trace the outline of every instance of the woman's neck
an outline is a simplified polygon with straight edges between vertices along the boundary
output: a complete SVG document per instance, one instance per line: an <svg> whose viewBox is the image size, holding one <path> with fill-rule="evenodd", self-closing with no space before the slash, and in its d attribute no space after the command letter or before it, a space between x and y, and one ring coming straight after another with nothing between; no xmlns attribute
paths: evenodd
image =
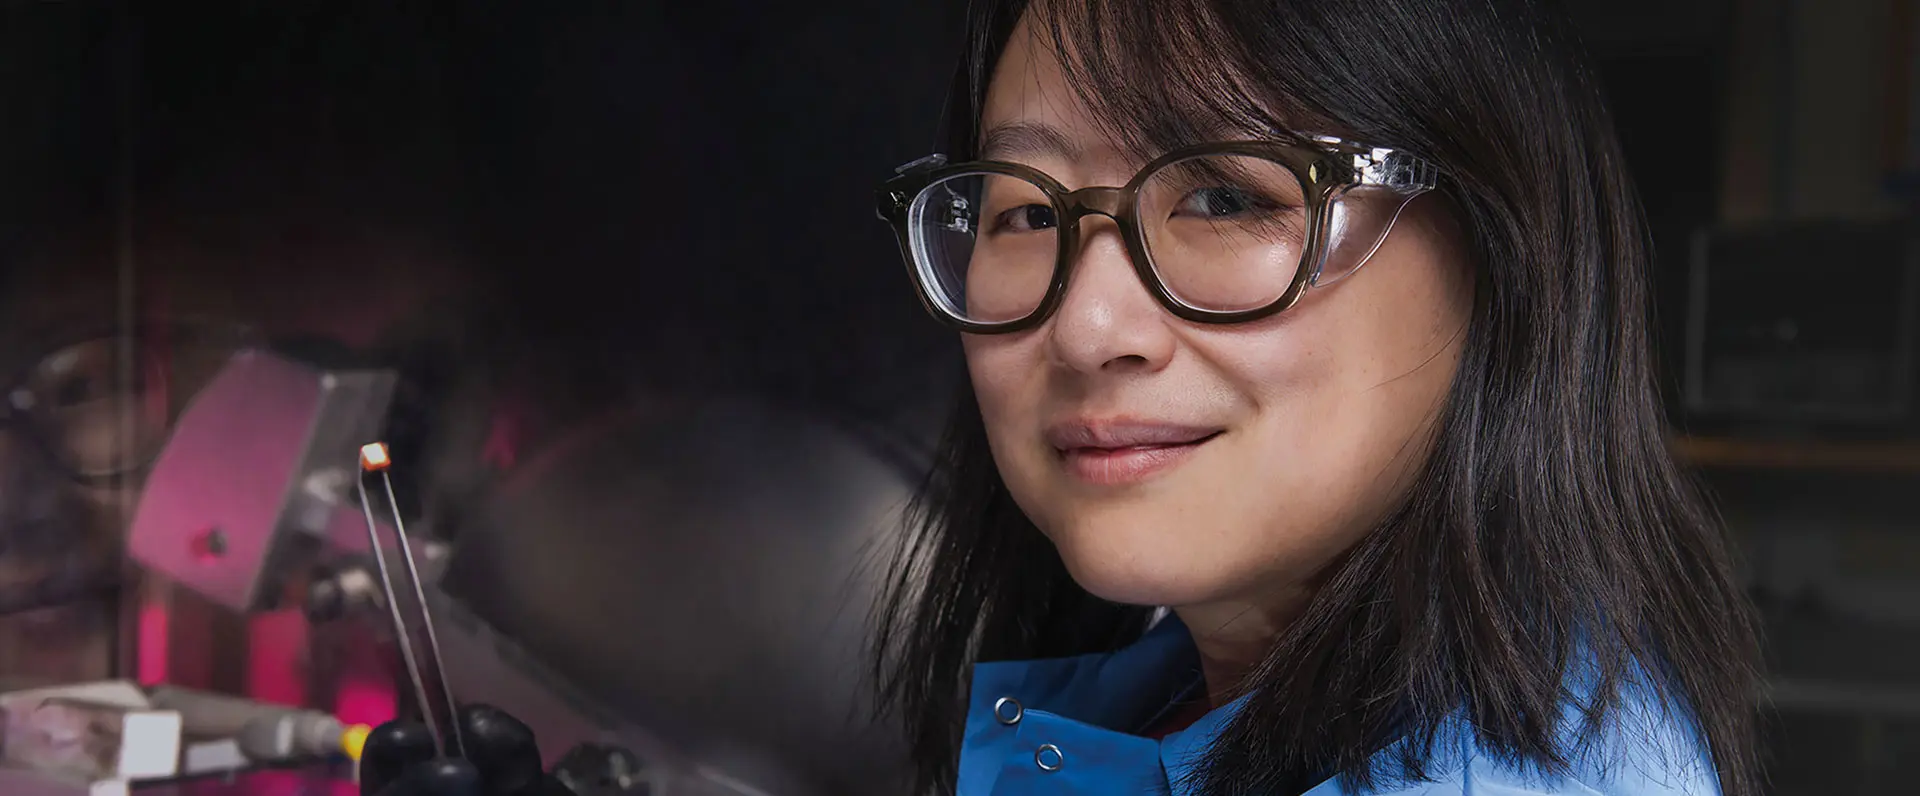
<svg viewBox="0 0 1920 796"><path fill-rule="evenodd" d="M1308 595L1304 589L1294 593L1257 600L1236 600L1173 608L1174 612L1188 629L1201 659L1202 671L1210 704L1215 707L1229 702L1245 676L1264 659L1278 636L1287 629L1305 607Z"/></svg>

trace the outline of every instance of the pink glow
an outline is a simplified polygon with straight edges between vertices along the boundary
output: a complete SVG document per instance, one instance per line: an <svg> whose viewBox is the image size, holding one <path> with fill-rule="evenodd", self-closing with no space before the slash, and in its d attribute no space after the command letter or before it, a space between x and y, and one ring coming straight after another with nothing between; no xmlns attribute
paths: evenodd
<svg viewBox="0 0 1920 796"><path fill-rule="evenodd" d="M528 414L518 401L510 401L507 405L497 410L491 420L489 432L481 454L483 461L500 471L511 470L517 461L519 453L528 434Z"/></svg>
<svg viewBox="0 0 1920 796"><path fill-rule="evenodd" d="M389 668L384 645L356 644L345 650L338 682L334 712L335 716L344 722L376 726L394 719L397 714L397 694L394 675Z"/></svg>
<svg viewBox="0 0 1920 796"><path fill-rule="evenodd" d="M306 619L299 610L282 610L258 614L249 619L249 654L247 684L247 696L259 701L297 707L306 705L307 696L305 663L308 637Z"/></svg>
<svg viewBox="0 0 1920 796"><path fill-rule="evenodd" d="M169 674L169 646L170 616L165 601L157 599L149 592L141 595L136 628L136 644L134 655L137 681L143 685L166 684ZM149 410L168 411L169 388L167 390L170 371L163 366L158 375L160 389L150 390L147 396ZM154 317L165 317L167 304L164 289L142 290L138 295L144 299Z"/></svg>
<svg viewBox="0 0 1920 796"><path fill-rule="evenodd" d="M144 685L156 685L166 683L168 678L168 645L169 617L165 606L148 599L140 606L137 630L136 664L138 681Z"/></svg>
<svg viewBox="0 0 1920 796"><path fill-rule="evenodd" d="M244 780L246 792L254 796L320 796L324 794L331 796L351 796L357 792L357 784L338 779L321 784L312 783L310 772L257 770L247 773Z"/></svg>
<svg viewBox="0 0 1920 796"><path fill-rule="evenodd" d="M604 439L611 431L644 418L656 410L652 407L641 406L612 410L596 416L551 444L524 458L524 464L509 474L498 488L498 493L509 496L524 492L541 482L544 477L575 452Z"/></svg>

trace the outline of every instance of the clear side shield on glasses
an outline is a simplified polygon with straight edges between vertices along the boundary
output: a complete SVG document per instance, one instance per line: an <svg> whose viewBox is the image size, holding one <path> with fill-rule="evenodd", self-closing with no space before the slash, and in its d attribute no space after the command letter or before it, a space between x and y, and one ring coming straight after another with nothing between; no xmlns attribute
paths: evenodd
<svg viewBox="0 0 1920 796"><path fill-rule="evenodd" d="M1317 287L1333 284L1357 271L1377 252L1398 219L1412 200L1435 188L1436 168L1420 158L1388 149L1374 149L1367 153L1354 155L1359 180L1336 194L1328 206L1327 237L1322 260L1311 278L1311 284Z"/></svg>
<svg viewBox="0 0 1920 796"><path fill-rule="evenodd" d="M1058 255L1058 230L1052 201L1043 187L1011 174L982 172L950 175L926 187L908 208L908 244L930 299L951 315L971 322L1000 323L1018 320L1036 311L1048 292Z"/></svg>

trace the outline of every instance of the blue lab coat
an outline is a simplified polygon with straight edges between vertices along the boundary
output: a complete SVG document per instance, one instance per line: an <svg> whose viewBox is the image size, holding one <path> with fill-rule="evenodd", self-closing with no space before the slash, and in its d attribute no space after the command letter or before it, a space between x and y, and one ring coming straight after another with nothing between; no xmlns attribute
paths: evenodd
<svg viewBox="0 0 1920 796"><path fill-rule="evenodd" d="M983 663L976 665L959 768L957 796L1191 795L1181 781L1241 703L1216 708L1187 729L1157 740L1132 733L1148 728L1197 679L1199 659L1186 628L1171 615L1154 626L1140 641L1118 652L1045 660ZM1307 796L1534 796L1538 795L1621 796L1714 796L1720 792L1709 755L1690 722L1659 714L1651 698L1626 695L1620 723L1576 759L1570 777L1549 777L1492 759L1461 725L1442 733L1425 782L1398 782L1355 794L1332 778L1307 791ZM1564 733L1577 731L1577 715L1570 707L1562 719ZM1383 756L1382 770L1393 771Z"/></svg>

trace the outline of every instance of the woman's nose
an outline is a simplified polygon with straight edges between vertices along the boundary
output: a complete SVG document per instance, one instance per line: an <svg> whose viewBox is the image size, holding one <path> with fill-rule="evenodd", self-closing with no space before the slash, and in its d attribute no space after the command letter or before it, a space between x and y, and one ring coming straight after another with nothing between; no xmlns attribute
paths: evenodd
<svg viewBox="0 0 1920 796"><path fill-rule="evenodd" d="M1072 253L1071 274L1063 299L1049 325L1050 345L1054 359L1065 367L1088 374L1156 370L1164 366L1172 355L1174 340L1168 317L1140 278L1117 223L1103 216L1088 216L1083 222L1078 249Z"/></svg>

